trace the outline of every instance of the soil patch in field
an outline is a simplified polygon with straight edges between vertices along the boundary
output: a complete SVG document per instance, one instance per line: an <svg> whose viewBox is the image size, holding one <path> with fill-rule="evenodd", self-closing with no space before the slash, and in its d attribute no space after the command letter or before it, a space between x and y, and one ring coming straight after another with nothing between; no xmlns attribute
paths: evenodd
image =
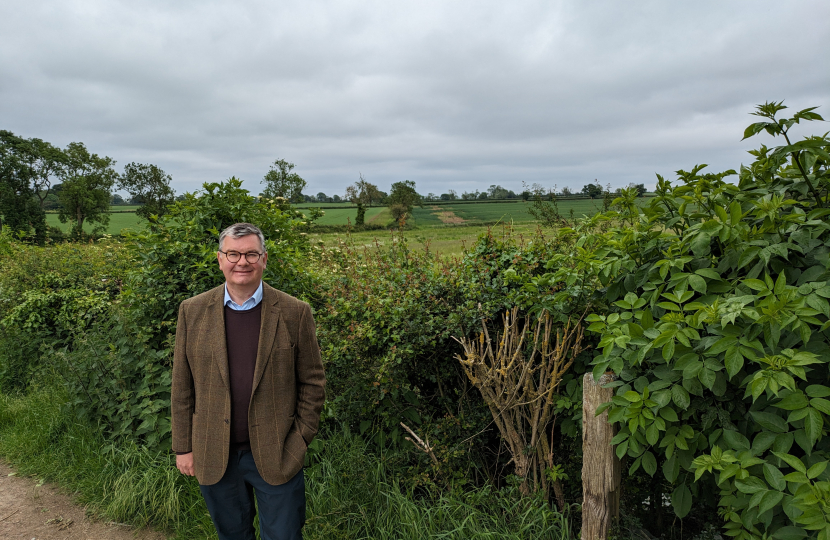
<svg viewBox="0 0 830 540"><path fill-rule="evenodd" d="M16 476L12 468L0 461L0 538L12 540L165 540L166 536L158 532L145 529L139 529L121 524L96 521L87 516L84 508L74 504L68 496L63 494L54 486L47 484L40 484L34 479Z"/></svg>
<svg viewBox="0 0 830 540"><path fill-rule="evenodd" d="M441 206L431 206L430 209L438 211L431 213L437 216L440 221L445 224L449 224L453 225L466 223L466 220L456 215L451 211L441 211Z"/></svg>

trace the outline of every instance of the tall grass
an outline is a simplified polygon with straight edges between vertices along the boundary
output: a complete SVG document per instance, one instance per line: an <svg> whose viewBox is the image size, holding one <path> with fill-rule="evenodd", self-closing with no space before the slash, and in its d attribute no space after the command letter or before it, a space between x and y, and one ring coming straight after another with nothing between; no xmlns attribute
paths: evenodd
<svg viewBox="0 0 830 540"><path fill-rule="evenodd" d="M446 539L565 539L570 537L568 521L565 516L551 509L549 504L538 498L521 498L514 487L499 491L486 487L429 496L415 492L401 484L383 456L375 456L367 452L366 446L358 437L338 435L326 440L321 461L307 469L308 517L306 537L310 539L336 538L389 540Z"/></svg>
<svg viewBox="0 0 830 540"><path fill-rule="evenodd" d="M402 485L388 456L373 456L359 437L337 434L329 437L306 471L308 519L303 535L309 540L338 539L414 540L431 538L454 539L566 539L571 537L567 517L551 509L550 504L540 499L519 497L516 489L495 490L488 487L428 495ZM175 468L173 456L163 453L152 453L133 444L109 444L96 430L69 416L61 406L64 397L56 390L38 390L24 396L11 397L0 394L0 455L14 464L19 472L55 482L76 496L77 500L105 519L166 529L178 539L216 538L195 479L182 477Z"/></svg>

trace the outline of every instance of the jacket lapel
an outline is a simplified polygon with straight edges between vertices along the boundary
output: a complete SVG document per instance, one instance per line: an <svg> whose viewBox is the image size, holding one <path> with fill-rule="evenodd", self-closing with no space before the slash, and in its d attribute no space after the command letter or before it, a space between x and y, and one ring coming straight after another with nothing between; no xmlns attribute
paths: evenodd
<svg viewBox="0 0 830 540"><path fill-rule="evenodd" d="M229 378L229 373L226 336L225 332L224 311L224 284L213 290L214 292L208 306L210 321L208 327L212 329L211 336L211 347L213 351L213 358L216 363L220 376L225 384L226 388L230 389Z"/></svg>
<svg viewBox="0 0 830 540"><path fill-rule="evenodd" d="M270 357L279 325L281 321L281 312L279 308L279 300L275 289L274 289L263 282L263 293L261 319L261 324L253 382L252 391L252 397L262 377Z"/></svg>

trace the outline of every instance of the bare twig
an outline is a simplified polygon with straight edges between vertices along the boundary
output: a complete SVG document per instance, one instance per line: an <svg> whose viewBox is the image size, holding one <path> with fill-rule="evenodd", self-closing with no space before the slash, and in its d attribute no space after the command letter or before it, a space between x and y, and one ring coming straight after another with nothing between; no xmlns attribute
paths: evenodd
<svg viewBox="0 0 830 540"><path fill-rule="evenodd" d="M399 424L412 436L404 438L414 444L418 448L428 454L436 466L439 465L439 461L435 455L433 449L430 445L428 439L425 441L420 438L412 429L402 422Z"/></svg>
<svg viewBox="0 0 830 540"><path fill-rule="evenodd" d="M19 509L17 509L15 510L6 516L1 519L0 518L0 522L1 522L7 519L13 515L19 512Z"/></svg>

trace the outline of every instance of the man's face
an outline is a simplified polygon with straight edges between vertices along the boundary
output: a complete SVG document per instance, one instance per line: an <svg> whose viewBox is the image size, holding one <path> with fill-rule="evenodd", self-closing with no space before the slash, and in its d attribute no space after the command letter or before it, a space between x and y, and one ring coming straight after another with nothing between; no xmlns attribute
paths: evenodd
<svg viewBox="0 0 830 540"><path fill-rule="evenodd" d="M257 252L262 253L262 247L256 235L249 235L238 238L226 237L220 249L226 253L231 252L237 252L243 254L236 263L230 262L224 253L217 253L218 263L228 283L234 285L243 287L252 286L258 286L267 262L267 254L263 253L259 260L255 264L248 263L244 254L250 252Z"/></svg>

